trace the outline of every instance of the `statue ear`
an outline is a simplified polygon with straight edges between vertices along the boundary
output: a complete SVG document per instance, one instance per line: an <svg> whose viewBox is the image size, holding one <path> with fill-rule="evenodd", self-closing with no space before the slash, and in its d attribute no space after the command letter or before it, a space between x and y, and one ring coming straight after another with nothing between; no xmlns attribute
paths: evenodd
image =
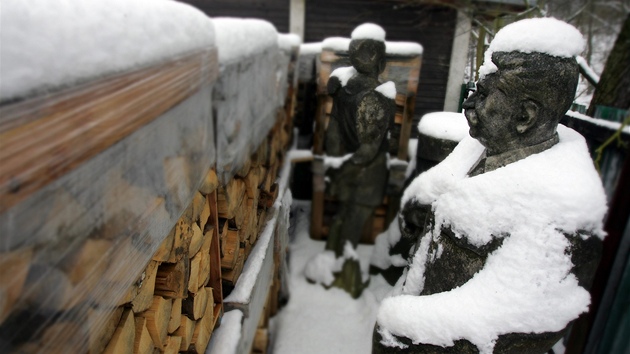
<svg viewBox="0 0 630 354"><path fill-rule="evenodd" d="M518 133L522 134L528 131L537 122L540 108L538 103L530 99L527 99L521 103L521 108L516 127Z"/></svg>

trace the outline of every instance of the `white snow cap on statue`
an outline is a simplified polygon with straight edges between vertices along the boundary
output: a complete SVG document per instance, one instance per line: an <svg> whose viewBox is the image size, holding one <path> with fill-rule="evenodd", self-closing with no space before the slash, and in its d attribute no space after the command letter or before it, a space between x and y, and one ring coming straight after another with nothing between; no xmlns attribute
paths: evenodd
<svg viewBox="0 0 630 354"><path fill-rule="evenodd" d="M585 41L581 33L573 26L565 22L552 18L534 18L518 21L506 26L498 32L492 41L484 56L484 63L479 69L479 76L482 78L498 70L496 66L492 61L492 54L495 52L509 52L516 51L526 53L538 52L558 57L575 57L584 51Z"/></svg>
<svg viewBox="0 0 630 354"><path fill-rule="evenodd" d="M355 40L364 39L370 39L385 42L385 32L383 28L375 24L371 23L365 23L360 25L354 29L351 35L351 39Z"/></svg>

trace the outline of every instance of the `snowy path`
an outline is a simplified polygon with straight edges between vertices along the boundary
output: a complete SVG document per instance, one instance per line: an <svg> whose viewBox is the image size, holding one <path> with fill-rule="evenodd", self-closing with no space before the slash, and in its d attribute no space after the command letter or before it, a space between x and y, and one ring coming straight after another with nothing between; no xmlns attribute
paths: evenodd
<svg viewBox="0 0 630 354"><path fill-rule="evenodd" d="M371 353L371 343L377 308L380 300L391 289L380 276L372 277L370 286L359 299L354 300L345 292L336 288L326 290L319 285L309 284L305 279L303 273L306 262L324 249L324 242L311 240L309 236L310 202L294 200L293 209L295 226L293 230L290 248L290 300L272 321L274 335L271 353L276 354L320 354L331 353L364 354ZM358 249L362 265L367 269L373 246L360 245Z"/></svg>

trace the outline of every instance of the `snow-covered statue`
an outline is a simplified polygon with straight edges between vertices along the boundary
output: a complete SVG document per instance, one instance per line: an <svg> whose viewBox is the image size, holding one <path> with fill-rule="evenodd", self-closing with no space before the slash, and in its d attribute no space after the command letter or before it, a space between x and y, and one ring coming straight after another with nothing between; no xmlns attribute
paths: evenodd
<svg viewBox="0 0 630 354"><path fill-rule="evenodd" d="M326 155L337 159L342 164L337 168L328 168L327 175L329 181L327 192L339 201L340 207L331 224L325 252L309 262L306 271L306 277L312 281L340 287L356 298L361 294L367 280L362 274L355 251L366 222L383 199L388 177L387 158L389 129L394 120L396 91L394 82L380 83L378 77L385 68L385 31L375 24L362 24L353 31L349 49L349 58L352 66L335 69L328 82L328 93L333 97L333 104L325 139Z"/></svg>
<svg viewBox="0 0 630 354"><path fill-rule="evenodd" d="M562 338L571 322L588 310L590 299L589 288L597 266L603 237L602 222L606 209L604 191L582 135L557 123L571 105L578 80L578 68L575 57L583 50L584 37L573 27L554 18L524 20L508 25L497 34L486 53L476 92L463 104L470 133L442 163L416 178L405 192L402 203L401 237L416 239L407 270L391 296L381 303L375 328L373 353L545 353Z"/></svg>

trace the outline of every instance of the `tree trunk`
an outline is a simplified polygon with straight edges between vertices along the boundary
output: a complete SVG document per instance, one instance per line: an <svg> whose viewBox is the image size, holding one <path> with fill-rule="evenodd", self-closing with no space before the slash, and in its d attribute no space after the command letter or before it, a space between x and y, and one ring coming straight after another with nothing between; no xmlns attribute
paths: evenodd
<svg viewBox="0 0 630 354"><path fill-rule="evenodd" d="M599 83L596 88L595 92L587 113L590 117L594 115L596 105L600 105L626 109L630 108L630 66L627 64L630 63L630 13L626 18L612 50L609 55Z"/></svg>

